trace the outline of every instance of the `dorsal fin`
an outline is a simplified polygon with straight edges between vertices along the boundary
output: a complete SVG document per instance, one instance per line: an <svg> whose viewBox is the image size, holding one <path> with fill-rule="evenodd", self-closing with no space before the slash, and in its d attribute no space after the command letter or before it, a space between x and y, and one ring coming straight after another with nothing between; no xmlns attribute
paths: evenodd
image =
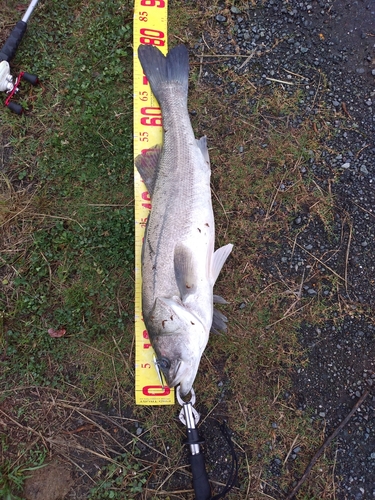
<svg viewBox="0 0 375 500"><path fill-rule="evenodd" d="M154 190L157 170L158 165L161 152L161 146L158 145L143 152L135 158L135 165L146 186L151 198Z"/></svg>

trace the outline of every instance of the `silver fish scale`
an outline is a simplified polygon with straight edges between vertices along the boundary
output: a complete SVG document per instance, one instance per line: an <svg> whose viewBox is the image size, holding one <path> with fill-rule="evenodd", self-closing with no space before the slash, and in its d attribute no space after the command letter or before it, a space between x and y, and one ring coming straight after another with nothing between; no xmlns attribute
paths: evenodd
<svg viewBox="0 0 375 500"><path fill-rule="evenodd" d="M180 242L189 242L193 245L198 244L198 240L203 238L212 239L211 251L213 251L214 227L210 187L210 170L196 142L186 106L182 103L183 99L174 93L169 98L163 108L164 141L152 201L152 209L149 219L143 257L143 307L146 314L153 306L156 296L179 296L179 290L176 282L173 262L175 245ZM199 233L199 229L205 233Z"/></svg>
<svg viewBox="0 0 375 500"><path fill-rule="evenodd" d="M188 75L188 52L185 46L176 46L165 57L156 47L140 45L138 51L143 69L160 104L163 118L164 138L162 150L158 159L158 148L152 148L142 156L136 158L136 165L151 194L152 209L147 224L142 255L142 311L151 342L156 354L157 364L170 387L179 386L182 395L189 394L198 370L202 354L207 344L213 319L213 285L221 268L232 248L230 244L214 252L214 219L211 200L210 171L206 138L196 140L191 125L187 107ZM225 326L226 317L216 315L216 327Z"/></svg>

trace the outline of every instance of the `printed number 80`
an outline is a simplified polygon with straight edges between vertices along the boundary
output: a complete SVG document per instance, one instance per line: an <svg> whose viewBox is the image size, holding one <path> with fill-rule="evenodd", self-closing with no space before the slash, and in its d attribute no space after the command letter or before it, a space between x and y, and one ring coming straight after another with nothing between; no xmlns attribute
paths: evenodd
<svg viewBox="0 0 375 500"><path fill-rule="evenodd" d="M164 39L165 35L162 31L145 28L143 28L139 31L142 36L140 38L140 43L146 45L151 45L163 47L165 43Z"/></svg>

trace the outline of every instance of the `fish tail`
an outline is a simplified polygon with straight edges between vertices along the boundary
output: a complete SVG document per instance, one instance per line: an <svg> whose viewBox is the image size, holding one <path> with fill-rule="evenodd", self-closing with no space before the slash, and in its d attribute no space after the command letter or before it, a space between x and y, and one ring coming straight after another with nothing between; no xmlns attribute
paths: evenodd
<svg viewBox="0 0 375 500"><path fill-rule="evenodd" d="M168 52L167 56L164 56L160 50L156 47L151 45L140 45L138 49L138 56L146 76L150 84L153 93L161 106L163 105L163 99L166 89L171 87L176 91L180 90L182 94L187 100L188 88L189 63L188 58L188 52L185 45L178 45Z"/></svg>

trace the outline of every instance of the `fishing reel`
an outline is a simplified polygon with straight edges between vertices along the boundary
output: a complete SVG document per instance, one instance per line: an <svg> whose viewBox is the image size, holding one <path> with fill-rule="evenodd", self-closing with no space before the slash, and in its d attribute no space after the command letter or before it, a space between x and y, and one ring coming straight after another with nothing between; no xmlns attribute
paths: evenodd
<svg viewBox="0 0 375 500"><path fill-rule="evenodd" d="M38 77L29 73L25 72L20 72L14 83L13 78L10 72L10 68L9 64L6 60L0 61L0 91L8 93L8 95L4 103L11 111L19 115L23 113L24 109L21 105L11 100L18 91L22 79L34 86L38 84Z"/></svg>

